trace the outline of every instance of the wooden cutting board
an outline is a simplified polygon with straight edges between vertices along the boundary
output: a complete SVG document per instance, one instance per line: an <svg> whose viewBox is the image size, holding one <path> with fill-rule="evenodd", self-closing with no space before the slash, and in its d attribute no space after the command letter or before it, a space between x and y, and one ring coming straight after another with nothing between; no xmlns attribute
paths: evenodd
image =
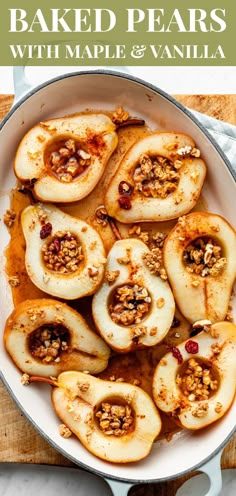
<svg viewBox="0 0 236 496"><path fill-rule="evenodd" d="M4 386L0 382L0 462L12 462L42 464L68 466L74 466L71 462L56 451L40 436L26 419L16 406ZM176 99L188 107L207 114L216 118L236 125L236 95L175 95ZM178 480L159 484L151 484L143 486L137 486L132 489L129 494L133 496L174 496L178 488L189 476ZM236 434L228 444L224 450L222 458L222 469L236 468ZM0 121L9 110L13 101L13 95L0 95Z"/></svg>

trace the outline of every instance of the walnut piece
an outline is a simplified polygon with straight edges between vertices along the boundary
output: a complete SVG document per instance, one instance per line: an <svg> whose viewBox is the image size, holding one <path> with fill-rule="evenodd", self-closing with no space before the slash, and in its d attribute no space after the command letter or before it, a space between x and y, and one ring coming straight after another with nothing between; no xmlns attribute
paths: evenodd
<svg viewBox="0 0 236 496"><path fill-rule="evenodd" d="M70 437L71 437L72 433L72 431L64 424L60 424L59 429L59 433L62 437L66 439Z"/></svg>
<svg viewBox="0 0 236 496"><path fill-rule="evenodd" d="M5 213L3 218L4 222L5 225L9 228L11 228L14 224L16 220L16 214L14 210L12 209L7 209Z"/></svg>

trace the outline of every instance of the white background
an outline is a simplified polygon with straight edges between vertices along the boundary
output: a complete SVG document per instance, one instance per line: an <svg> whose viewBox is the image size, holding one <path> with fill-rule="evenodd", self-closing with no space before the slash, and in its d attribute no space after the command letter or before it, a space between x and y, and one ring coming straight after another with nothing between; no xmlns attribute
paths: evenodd
<svg viewBox="0 0 236 496"><path fill-rule="evenodd" d="M127 67L129 73L156 85L168 93L173 94L232 94L236 93L236 67L181 67L152 67ZM75 66L73 67L57 67L28 67L26 71L27 76L34 86L60 74L76 71L102 68L98 67ZM8 67L0 66L0 94L10 94L14 93L13 79L12 74L12 67ZM111 70L124 70L126 68L110 67Z"/></svg>

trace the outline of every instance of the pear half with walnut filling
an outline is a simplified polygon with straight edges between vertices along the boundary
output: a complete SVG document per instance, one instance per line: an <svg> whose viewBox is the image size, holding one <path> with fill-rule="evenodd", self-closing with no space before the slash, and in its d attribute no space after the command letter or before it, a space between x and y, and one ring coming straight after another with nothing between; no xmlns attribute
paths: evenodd
<svg viewBox="0 0 236 496"><path fill-rule="evenodd" d="M175 356L170 352L162 358L155 371L153 381L153 394L155 403L162 411L172 414L181 424L185 428L195 430L202 428L216 421L224 415L230 407L235 396L236 380L236 326L228 322L220 322L211 326L208 332L203 331L191 340L181 343L175 350L175 355L177 350L182 360L181 366Z"/></svg>
<svg viewBox="0 0 236 496"><path fill-rule="evenodd" d="M15 174L20 181L27 184L34 180L34 195L42 201L63 202L77 201L86 196L92 191L100 179L105 169L106 165L118 142L115 126L109 117L103 114L94 114L90 113L54 119L41 122L28 131L19 145L16 155L14 166Z"/></svg>
<svg viewBox="0 0 236 496"><path fill-rule="evenodd" d="M110 351L105 342L90 329L80 314L65 304L52 299L36 299L34 300L27 300L19 304L14 310L7 320L4 333L4 341L6 349L19 369L28 374L39 375L48 377L57 375L64 370L72 370L88 371L93 374L99 373L107 367Z"/></svg>
<svg viewBox="0 0 236 496"><path fill-rule="evenodd" d="M178 133L163 133L159 132L148 136L141 139L130 148L122 160L116 173L109 185L105 200L105 204L108 214L123 223L130 223L144 221L161 221L173 219L190 211L195 205L199 197L204 181L206 173L206 165L200 157L200 151L195 147L195 143L189 136Z"/></svg>
<svg viewBox="0 0 236 496"><path fill-rule="evenodd" d="M84 221L69 215L49 204L38 204L25 208L22 214L21 219L22 227L26 242L25 264L28 275L35 285L48 294L70 300L94 293L102 282L104 273L104 265L106 261L103 243L97 231Z"/></svg>
<svg viewBox="0 0 236 496"><path fill-rule="evenodd" d="M70 371L59 374L56 386L52 391L52 400L55 411L64 424L74 433L88 450L96 456L107 461L117 463L126 463L138 461L146 457L150 452L153 442L161 430L161 421L160 416L151 398L142 389L127 383L117 383L106 381L78 372Z"/></svg>
<svg viewBox="0 0 236 496"><path fill-rule="evenodd" d="M126 353L134 349L152 346L158 343L164 338L171 326L174 317L175 305L173 296L169 284L158 276L151 273L147 263L152 253L142 241L135 239L125 239L115 242L108 255L105 278L104 282L93 298L92 307L93 317L97 328L106 342L116 351Z"/></svg>
<svg viewBox="0 0 236 496"><path fill-rule="evenodd" d="M210 213L194 212L180 219L165 240L163 251L163 258L166 271L177 303L182 314L192 323L197 320L208 319L213 322L224 320L226 315L236 274L236 235L234 230L223 217Z"/></svg>

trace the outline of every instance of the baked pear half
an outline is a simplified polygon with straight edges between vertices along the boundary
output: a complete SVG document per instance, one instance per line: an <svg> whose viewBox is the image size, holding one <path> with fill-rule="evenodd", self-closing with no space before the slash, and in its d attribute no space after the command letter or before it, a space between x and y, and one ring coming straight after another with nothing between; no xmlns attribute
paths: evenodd
<svg viewBox="0 0 236 496"><path fill-rule="evenodd" d="M69 371L60 374L52 391L52 403L57 414L62 421L79 439L88 450L96 456L109 462L120 463L136 462L146 457L150 452L153 442L161 430L161 419L156 407L150 397L142 389L127 383L117 383L106 381L76 371Z"/></svg>
<svg viewBox="0 0 236 496"><path fill-rule="evenodd" d="M152 253L142 241L133 238L116 241L108 255L104 282L93 297L92 308L93 317L97 328L103 338L112 348L118 352L126 353L134 349L152 346L160 342L166 335L172 324L175 308L174 299L169 284L158 276L152 273L146 264L147 260L152 257Z"/></svg>
<svg viewBox="0 0 236 496"><path fill-rule="evenodd" d="M37 299L23 301L16 307L5 323L4 340L5 347L12 359L20 370L30 375L51 376L57 376L61 371L70 370L88 371L93 374L99 373L107 367L110 351L105 342L89 328L82 316L64 303L51 299Z"/></svg>
<svg viewBox="0 0 236 496"><path fill-rule="evenodd" d="M100 113L96 114L89 113L47 120L38 124L28 131L20 143L15 157L14 168L17 178L23 183L33 185L33 194L40 200L48 202L73 202L85 197L92 191L100 179L105 169L106 165L118 142L115 125L108 116Z"/></svg>
<svg viewBox="0 0 236 496"><path fill-rule="evenodd" d="M155 371L153 381L153 394L154 400L159 409L172 415L185 428L195 430L200 429L220 419L230 407L235 396L236 382L236 326L231 323L223 321L209 326L208 332L203 331L194 338L184 342L173 349L161 359Z"/></svg>
<svg viewBox="0 0 236 496"><path fill-rule="evenodd" d="M93 294L101 284L104 274L105 252L102 240L97 231L84 221L69 215L52 205L39 203L25 208L21 216L21 222L26 244L25 262L27 273L34 284L48 294L70 300Z"/></svg>
<svg viewBox="0 0 236 496"><path fill-rule="evenodd" d="M222 217L216 214L201 212L194 212L181 218L166 238L163 250L164 265L177 303L182 314L192 323L198 320L207 319L214 323L225 319L236 274L236 234L231 225Z"/></svg>
<svg viewBox="0 0 236 496"><path fill-rule="evenodd" d="M124 223L129 223L151 221L163 221L176 218L190 211L195 205L201 192L206 173L206 164L200 157L200 150L196 148L195 144L191 137L184 134L169 132L158 132L140 139L129 149L121 161L117 171L110 183L105 198L105 206L109 215Z"/></svg>

